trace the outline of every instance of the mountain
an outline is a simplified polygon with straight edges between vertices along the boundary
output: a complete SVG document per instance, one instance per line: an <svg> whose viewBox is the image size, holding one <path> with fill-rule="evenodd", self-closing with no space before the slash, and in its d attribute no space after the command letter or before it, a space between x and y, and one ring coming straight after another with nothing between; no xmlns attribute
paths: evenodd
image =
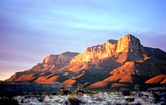
<svg viewBox="0 0 166 105"><path fill-rule="evenodd" d="M39 63L30 69L22 72L17 72L12 76L5 81L12 82L35 82L39 83L44 82L59 82L71 86L75 86L79 84L83 84L85 88L103 88L126 87L130 87L136 84L141 84L139 85L146 84L156 84L153 78L162 75L166 75L166 52L162 51L162 50L149 47L145 47L141 45L140 40L131 34L128 34L118 40L110 40L106 41L106 43L99 45L88 47L85 50L83 54L74 53L70 52L66 52L59 55L51 55L45 58L42 63ZM157 83L162 83L166 83L162 81L158 81Z"/></svg>
<svg viewBox="0 0 166 105"><path fill-rule="evenodd" d="M64 67L69 64L70 60L79 53L65 52L59 55L52 55L52 54L48 56L45 58L44 59L42 63L39 63L30 69L28 70L26 70L22 72L17 72L12 76L10 76L12 77L6 80L7 81L14 81L21 82L25 81L32 82L36 82L34 81L39 82L37 81L43 82L50 82L48 81L52 82L56 77L57 76L52 76L52 72L58 72L59 69ZM46 76L48 76L49 79L48 80ZM42 80L40 81L40 77Z"/></svg>

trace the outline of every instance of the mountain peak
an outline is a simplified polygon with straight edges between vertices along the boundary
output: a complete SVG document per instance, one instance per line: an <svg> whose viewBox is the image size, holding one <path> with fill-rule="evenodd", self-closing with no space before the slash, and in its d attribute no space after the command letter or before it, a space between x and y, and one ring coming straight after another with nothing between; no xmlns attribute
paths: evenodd
<svg viewBox="0 0 166 105"><path fill-rule="evenodd" d="M142 45L141 44L139 39L134 36L130 34L128 34L118 40L118 46L116 52L127 52L132 51L130 52L135 51L140 51L144 53L144 50Z"/></svg>
<svg viewBox="0 0 166 105"><path fill-rule="evenodd" d="M44 82L60 82L64 84L71 85L85 84L90 87L93 86L93 83L97 83L97 85L102 85L101 87L107 86L114 87L112 82L115 82L123 84L125 82L129 82L134 84L135 82L140 83L145 83L149 79L155 76L162 74L166 74L166 52L162 51L162 50L145 47L141 46L140 40L133 35L128 34L117 40L111 39L100 45L92 46L86 48L83 54L73 53L68 51L58 55L54 55L52 54L44 58L43 62L36 65L30 69L26 71L16 73L10 78L6 81L21 81ZM105 84L104 86L101 84Z"/></svg>
<svg viewBox="0 0 166 105"><path fill-rule="evenodd" d="M106 41L106 43L117 44L117 40L111 39L110 39Z"/></svg>
<svg viewBox="0 0 166 105"><path fill-rule="evenodd" d="M141 44L139 39L134 36L130 34L128 34L126 35L118 40L119 41L111 39L106 41L106 43L99 45L89 47L88 46L85 50L83 54L79 54L72 59L71 63L74 62L84 62L95 61L100 59L109 57L114 56L115 56L119 53L125 52L127 53L132 52L136 52L145 53L144 48ZM122 62L126 60L127 59L127 55L126 54L126 59L122 60Z"/></svg>
<svg viewBox="0 0 166 105"><path fill-rule="evenodd" d="M130 36L134 37L135 36L131 34L127 34L124 36Z"/></svg>

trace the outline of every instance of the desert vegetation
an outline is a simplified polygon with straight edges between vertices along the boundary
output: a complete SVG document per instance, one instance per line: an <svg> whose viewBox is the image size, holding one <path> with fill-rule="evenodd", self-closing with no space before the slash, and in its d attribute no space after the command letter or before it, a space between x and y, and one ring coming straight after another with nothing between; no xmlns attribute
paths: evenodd
<svg viewBox="0 0 166 105"><path fill-rule="evenodd" d="M46 84L22 83L7 83L3 84L0 84L1 85L0 100L0 105L122 105L126 104L133 105L149 105L153 104L154 105L162 105L166 104L166 86L160 87L151 88L144 90L139 89L139 87L135 87L134 89L128 89L122 88L118 90L110 90L92 89L90 90L86 89L82 89L85 91L76 91L78 87L68 87L64 88L69 91L68 92L67 94L61 94L61 89L59 88L63 86L59 84Z"/></svg>

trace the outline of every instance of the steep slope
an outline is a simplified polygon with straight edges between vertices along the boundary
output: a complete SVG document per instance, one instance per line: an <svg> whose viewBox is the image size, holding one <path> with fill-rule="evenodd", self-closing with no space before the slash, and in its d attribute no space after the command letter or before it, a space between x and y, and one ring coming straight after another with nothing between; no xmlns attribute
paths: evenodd
<svg viewBox="0 0 166 105"><path fill-rule="evenodd" d="M107 83L107 85L104 85L101 87L108 88L108 86L114 87L117 85L113 85L114 83L123 84L126 88L126 85L124 83L142 84L144 84L144 81L147 81L146 84L156 84L156 81L158 81L157 83L163 84L165 83L164 78L163 76L157 76L163 74L166 74L166 62L162 61L159 62L158 59L154 59L150 58L142 62L126 62L121 66L110 71L110 73L111 75L107 78L101 81L94 83L88 87L91 88L98 87L98 88L100 87L95 85L103 83ZM158 77L154 78L153 79L152 77L156 76ZM163 78L161 80L161 77ZM148 80L149 78L151 80ZM118 84L117 86L119 86ZM114 86L111 86L112 85Z"/></svg>
<svg viewBox="0 0 166 105"><path fill-rule="evenodd" d="M145 82L147 84L166 84L166 73L165 75L163 74L159 75L158 75L150 79Z"/></svg>
<svg viewBox="0 0 166 105"><path fill-rule="evenodd" d="M42 82L60 82L67 85L75 86L79 84L87 84L83 86L85 86L88 88L109 88L119 86L128 86L124 83L135 84L143 84L149 79L157 75L166 74L166 62L165 55L166 57L166 52L161 50L152 48L144 47L141 45L140 40L131 34L128 34L118 40L109 40L105 42L107 43L86 48L83 54L72 53L68 52L57 55L51 55L45 58L42 63L40 63L28 70L22 72L18 72L6 81L19 81ZM163 57L159 56L162 54Z"/></svg>
<svg viewBox="0 0 166 105"><path fill-rule="evenodd" d="M39 78L40 76L44 76L44 77L49 75L53 72L69 64L70 60L79 53L65 52L59 55L52 55L52 54L48 56L45 58L44 59L42 63L39 63L30 69L22 72L17 72L12 76L8 79L5 81L19 81L17 82L24 81L29 81L33 82L40 81L40 79ZM44 81L42 80L41 80L42 83ZM27 76L28 75L30 76ZM35 80L36 79L38 80Z"/></svg>
<svg viewBox="0 0 166 105"><path fill-rule="evenodd" d="M112 56L116 51L117 47L117 40L108 40L107 42L101 45L94 46L86 48L83 54L79 54L72 59L71 62L71 63L73 62L75 63L78 62L76 63L81 62L90 62L98 60L104 58Z"/></svg>
<svg viewBox="0 0 166 105"><path fill-rule="evenodd" d="M50 71L59 69L67 65L68 65L68 64L72 58L78 54L79 53L64 52L66 53L63 53L59 55L50 55L45 58L42 63L41 63L38 64L29 70L33 71Z"/></svg>
<svg viewBox="0 0 166 105"><path fill-rule="evenodd" d="M121 57L118 58L122 60L119 60L119 62L125 62L127 60L136 60L143 59L143 54L145 53L144 48L140 43L139 39L130 34L127 35L119 39L118 41L114 40L109 40L105 43L101 45L94 46L86 48L83 54L79 54L72 59L70 63L74 62L91 62L104 58L115 56L117 55ZM136 57L137 56L139 57ZM121 59L122 58L124 59Z"/></svg>
<svg viewBox="0 0 166 105"><path fill-rule="evenodd" d="M147 56L149 56L160 59L161 60L165 60L166 62L166 52L165 52L158 48L156 48L144 47L144 48L146 52ZM161 57L161 55L162 55L162 56Z"/></svg>
<svg viewBox="0 0 166 105"><path fill-rule="evenodd" d="M111 40L101 45L100 45L89 47L85 50L83 54L80 54L74 57L71 61L69 65L69 66L73 65L75 66L69 67L69 70L74 71L85 69L85 71L90 73L84 75L83 77L77 78L77 80L82 80L87 79L84 81L88 81L90 86L88 87L105 87L106 89L107 85L105 85L109 82L114 82L112 81L107 81L107 78L111 78L115 79L116 78L120 78L115 82L123 82L140 83L144 83L144 81L150 78L159 74L166 74L166 63L163 59L159 60L161 58L155 58L156 55L151 56L150 52L146 52L144 48L140 43L139 39L135 37L129 34L121 38L117 41L113 41ZM99 72L98 68L101 68L100 77L101 77L99 80L99 76L97 79L95 75L99 75L97 74L93 75L93 72L89 72L90 71L94 71L95 73ZM106 64L106 60L108 65L100 66L100 63L102 59L105 65ZM95 61L98 64L93 67L92 66ZM103 71L106 75L102 77L102 76ZM102 86L97 86L100 84L106 84ZM107 71L111 71L110 72L109 76L107 73L109 72ZM166 56L166 53L163 53L163 51L160 53L165 54ZM96 83L95 81L93 78L96 78ZM114 46L112 47L107 47L109 46ZM157 54L161 52L159 51ZM81 83L85 83L87 82L83 82ZM109 59L110 61L107 60Z"/></svg>

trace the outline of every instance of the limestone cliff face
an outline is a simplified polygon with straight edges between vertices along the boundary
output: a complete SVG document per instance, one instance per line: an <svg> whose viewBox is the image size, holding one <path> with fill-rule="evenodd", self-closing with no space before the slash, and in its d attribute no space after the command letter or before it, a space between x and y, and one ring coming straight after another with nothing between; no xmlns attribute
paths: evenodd
<svg viewBox="0 0 166 105"><path fill-rule="evenodd" d="M117 41L118 40L109 40L105 43L101 45L94 46L86 48L83 54L80 54L76 56L72 59L70 63L86 62L98 60L104 58L110 57L114 55L115 56L119 54L120 57L121 54L119 53L123 53L123 56L127 56L125 57L127 58L123 57L124 59L125 60L120 60L120 62L122 62L126 61L128 56L127 54L130 54L128 55L132 56L132 52L134 52L145 53L144 48L141 44L138 38L137 38L130 34L128 34L121 38ZM143 60L143 55L142 58Z"/></svg>
<svg viewBox="0 0 166 105"><path fill-rule="evenodd" d="M38 71L43 71L48 70L49 71L62 68L63 67L66 65L68 65L68 64L72 58L78 54L79 53L64 52L66 53L64 53L57 55L51 55L53 54L50 55L45 58L44 59L42 63L38 63L37 65L32 68L31 69L31 70Z"/></svg>
<svg viewBox="0 0 166 105"><path fill-rule="evenodd" d="M44 75L40 73L46 72L47 73L51 71L55 71L69 64L70 60L79 53L65 52L64 53L57 55L52 55L52 54L48 56L45 58L44 59L42 63L39 63L30 69L22 72L17 72L12 76L8 79L5 81L23 81L23 77L25 77L25 75L30 74L37 74L38 76L38 73L40 77L40 75ZM25 79L28 81L32 80L32 78L28 78L30 79ZM38 77L32 76L35 77L33 80Z"/></svg>
<svg viewBox="0 0 166 105"><path fill-rule="evenodd" d="M131 52L138 51L144 53L145 53L143 46L141 44L139 39L134 36L130 34L129 34L127 35L126 35L118 40L118 43L116 52L119 52L117 53L122 52Z"/></svg>
<svg viewBox="0 0 166 105"><path fill-rule="evenodd" d="M71 62L72 63L83 62L87 62L101 59L102 58L110 57L111 56L116 52L117 44L117 40L108 40L107 42L101 45L94 46L86 48L83 54L79 54L72 59Z"/></svg>
<svg viewBox="0 0 166 105"><path fill-rule="evenodd" d="M108 86L115 87L111 82L115 82L122 83L126 82L135 83L145 83L146 80L155 76L163 74L166 74L166 52L159 49L150 48L142 46L139 39L132 35L128 34L118 40L108 40L103 44L90 47L86 48L83 54L67 52L57 55L50 55L45 58L41 63L39 63L30 69L25 71L17 72L10 78L5 81L15 81L20 82L24 81L37 82L60 82L68 85L72 85L76 86L78 84L85 84L90 87L91 87L91 84L96 83L92 87L101 84L106 84L104 86Z"/></svg>
<svg viewBox="0 0 166 105"><path fill-rule="evenodd" d="M59 63L64 64L68 64L71 59L79 53L74 53L67 52L57 55L52 55L52 54L48 56L45 58L44 57L43 63L46 64L58 64Z"/></svg>

